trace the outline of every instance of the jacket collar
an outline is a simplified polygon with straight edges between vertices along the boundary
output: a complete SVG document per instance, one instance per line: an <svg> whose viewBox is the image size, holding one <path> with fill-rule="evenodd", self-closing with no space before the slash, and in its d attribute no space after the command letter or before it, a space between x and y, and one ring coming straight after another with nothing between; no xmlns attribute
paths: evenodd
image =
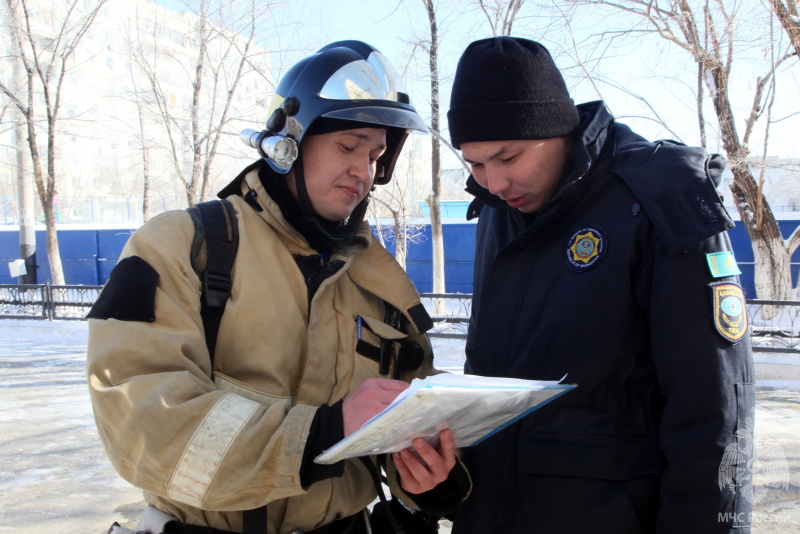
<svg viewBox="0 0 800 534"><path fill-rule="evenodd" d="M248 167L236 180L239 190L236 194L245 198L247 203L263 219L280 234L295 244L298 250L309 249L309 254L313 250L308 241L299 231L286 220L279 205L275 201L267 192L262 183L259 174L262 165L257 163ZM368 224L364 222L356 230L351 238L336 245L332 252L346 256L369 249L372 243L372 235Z"/></svg>

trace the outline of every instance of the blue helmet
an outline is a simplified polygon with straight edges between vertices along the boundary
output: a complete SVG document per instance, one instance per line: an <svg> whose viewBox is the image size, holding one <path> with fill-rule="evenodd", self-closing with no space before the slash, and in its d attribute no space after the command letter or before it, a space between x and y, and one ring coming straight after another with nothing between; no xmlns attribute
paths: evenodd
<svg viewBox="0 0 800 534"><path fill-rule="evenodd" d="M375 183L381 185L389 183L396 162L406 138L412 130L427 132L426 125L412 105L399 77L391 65L377 49L361 41L350 40L331 43L294 65L282 78L272 99L267 129L261 132L247 130L241 134L246 144L256 147L274 171L287 174L296 158L304 136L318 119L335 119L358 123L353 127L378 126L387 128L387 148L377 163Z"/></svg>

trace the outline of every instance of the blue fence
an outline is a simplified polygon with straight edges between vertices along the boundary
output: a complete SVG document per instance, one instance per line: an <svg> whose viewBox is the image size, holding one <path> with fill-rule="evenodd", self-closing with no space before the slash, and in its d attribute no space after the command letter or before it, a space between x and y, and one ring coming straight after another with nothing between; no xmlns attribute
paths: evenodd
<svg viewBox="0 0 800 534"><path fill-rule="evenodd" d="M103 285L107 279L133 229L118 229L99 228L95 229L60 229L58 236L66 284ZM472 284L475 225L469 222L445 222L443 228L445 260L446 293L472 293ZM410 244L407 256L407 271L420 292L432 293L432 255L430 227L425 226L418 242ZM729 232L737 260L742 273L742 281L748 300L756 297L753 283L754 263L752 249L744 227L739 222L735 228ZM19 258L19 236L17 227L7 226L0 229L0 284L14 284L19 281L11 277L6 263ZM47 261L44 229L36 229L36 240L39 284L51 279L49 262ZM788 236L800 223L797 219L779 222L784 236ZM800 268L800 250L793 255L792 272L795 286ZM393 243L387 241L387 248L393 251Z"/></svg>
<svg viewBox="0 0 800 534"><path fill-rule="evenodd" d="M66 283L76 285L101 285L105 283L125 244L132 233L133 229L105 229L79 229L59 230L58 235L59 249ZM10 277L7 263L19 257L19 233L13 226L0 230L0 284L18 283L18 279ZM46 239L44 229L37 228L35 233L36 239L37 280L41 283L51 280L50 265L46 252Z"/></svg>

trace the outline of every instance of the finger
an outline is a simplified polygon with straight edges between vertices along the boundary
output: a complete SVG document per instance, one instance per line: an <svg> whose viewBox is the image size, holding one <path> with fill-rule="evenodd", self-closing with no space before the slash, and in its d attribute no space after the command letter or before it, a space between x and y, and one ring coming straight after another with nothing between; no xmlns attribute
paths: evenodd
<svg viewBox="0 0 800 534"><path fill-rule="evenodd" d="M452 460L452 465L450 465L450 470L455 465L456 447L455 438L451 430L447 429L440 433L439 438L440 439L439 452L448 464L451 458Z"/></svg>
<svg viewBox="0 0 800 534"><path fill-rule="evenodd" d="M401 480L401 485L408 493L417 494L427 491L435 487L429 472L412 450L408 449L404 450L394 454L396 464Z"/></svg>
<svg viewBox="0 0 800 534"><path fill-rule="evenodd" d="M401 452L411 474L425 490L431 489L447 477L444 470L442 460L434 448L421 439L413 440L413 449L407 449Z"/></svg>
<svg viewBox="0 0 800 534"><path fill-rule="evenodd" d="M397 473L400 478L401 484L406 490L412 493L416 493L415 488L416 481L410 471L407 464L403 458L402 454L399 452L394 452L393 457Z"/></svg>
<svg viewBox="0 0 800 534"><path fill-rule="evenodd" d="M443 453L441 444L438 451L424 440L417 438L412 443L417 454L430 475L434 480L436 484L445 480L455 464L455 450L452 450L448 456L446 448Z"/></svg>

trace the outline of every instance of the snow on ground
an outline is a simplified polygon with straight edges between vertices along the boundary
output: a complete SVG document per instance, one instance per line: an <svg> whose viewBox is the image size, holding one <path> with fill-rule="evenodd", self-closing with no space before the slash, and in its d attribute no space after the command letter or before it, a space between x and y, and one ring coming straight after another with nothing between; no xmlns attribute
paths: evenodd
<svg viewBox="0 0 800 534"><path fill-rule="evenodd" d="M144 505L140 491L126 483L117 475L108 461L96 433L85 380L85 361L87 324L82 321L49 321L0 319L0 485L0 533L103 534L114 520L133 527ZM757 484L753 534L796 532L800 519L800 391L792 390L797 381L785 379L786 371L800 368L791 358L764 355L762 365L770 365L769 378L759 382L755 422L756 452L760 447L782 462L783 470L770 469L770 459L759 458L757 472L754 461L753 478ZM463 340L433 338L437 367L459 373L463 366ZM443 525L442 534L449 532L449 525Z"/></svg>

